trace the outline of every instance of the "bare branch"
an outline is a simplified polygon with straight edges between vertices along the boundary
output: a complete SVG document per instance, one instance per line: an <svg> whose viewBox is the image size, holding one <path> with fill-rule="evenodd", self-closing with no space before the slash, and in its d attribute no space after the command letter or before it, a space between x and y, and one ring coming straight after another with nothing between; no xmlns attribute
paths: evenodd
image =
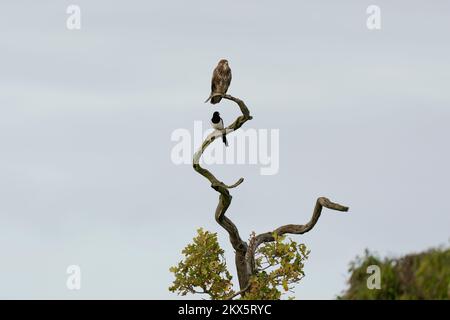
<svg viewBox="0 0 450 320"><path fill-rule="evenodd" d="M234 188L240 185L245 180L242 178L238 179L234 184L227 185L220 181L208 170L200 166L199 162L202 155L205 150L217 137L222 135L222 132L216 130L205 139L200 148L194 155L193 162L193 166L196 171L210 181L211 187L221 194L219 198L219 202L216 211L215 217L217 222L229 233L231 242L235 250L245 252L247 247L246 243L240 238L238 230L232 221L225 216L225 213L229 206L232 198L229 193L228 189ZM234 122L224 129L225 135L238 129L247 121L252 119L249 110L243 101L230 95L224 95L223 98L233 101L237 103L242 113Z"/></svg>
<svg viewBox="0 0 450 320"><path fill-rule="evenodd" d="M263 243L275 241L274 234L281 236L287 234L303 234L313 229L317 222L321 214L323 207L330 209L344 212L348 211L349 208L333 202L323 196L317 199L316 203L311 220L307 224L303 225L290 224L282 226L273 231L260 234L256 236L251 239L246 257L247 261L249 262L253 270L255 265L254 260L255 253L257 248Z"/></svg>

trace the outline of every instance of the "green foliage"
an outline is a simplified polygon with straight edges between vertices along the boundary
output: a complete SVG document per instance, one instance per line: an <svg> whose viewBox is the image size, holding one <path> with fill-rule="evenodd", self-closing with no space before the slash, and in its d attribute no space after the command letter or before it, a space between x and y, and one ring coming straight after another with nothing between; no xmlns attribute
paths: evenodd
<svg viewBox="0 0 450 320"><path fill-rule="evenodd" d="M351 275L348 281L349 287L344 293L341 299L385 299L389 300L406 299L450 299L450 249L437 248L422 253L407 255L399 259L389 258L381 259L376 255L366 250L364 256L356 258L350 265L349 271ZM367 272L367 267L371 265L379 265L381 272L381 289L373 289L371 290L367 288L367 279L370 275Z"/></svg>
<svg viewBox="0 0 450 320"><path fill-rule="evenodd" d="M310 252L304 244L299 244L290 239L286 241L285 237L281 237L274 234L275 241L267 243L258 249L255 261L258 272L250 280L251 285L250 289L242 299L259 300L273 300L280 299L282 294L293 289L293 284L298 283L304 276L304 261L307 259Z"/></svg>
<svg viewBox="0 0 450 320"><path fill-rule="evenodd" d="M205 293L212 299L226 299L236 294L232 289L232 278L227 269L222 250L217 241L217 234L199 229L197 235L193 240L182 252L186 257L176 266L169 269L175 275L175 279L169 290L184 295L191 293ZM304 261L308 258L309 252L304 244L299 244L292 240L274 235L275 241L263 245L257 250L255 261L257 272L251 277L249 289L241 299L266 300L280 299L281 295L293 289L293 285L301 280L304 276Z"/></svg>
<svg viewBox="0 0 450 320"><path fill-rule="evenodd" d="M182 295L189 293L203 293L208 295L213 299L222 299L233 294L231 281L232 277L227 269L223 251L218 244L216 233L211 233L200 228L197 231L197 236L193 239L193 243L186 246L182 252L185 257L183 261L179 262L177 266L171 267L170 270L175 275L175 279L169 290Z"/></svg>

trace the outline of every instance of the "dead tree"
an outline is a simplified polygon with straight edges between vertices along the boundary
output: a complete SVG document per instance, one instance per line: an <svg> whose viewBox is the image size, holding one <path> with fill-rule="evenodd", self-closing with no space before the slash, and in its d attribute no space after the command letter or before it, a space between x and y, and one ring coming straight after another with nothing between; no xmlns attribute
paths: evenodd
<svg viewBox="0 0 450 320"><path fill-rule="evenodd" d="M303 234L311 230L317 222L320 216L323 207L334 210L341 211L348 211L348 207L335 203L324 197L319 197L316 202L311 219L306 225L290 224L282 226L272 231L253 236L248 243L241 238L237 227L225 214L231 203L232 197L229 190L238 186L245 180L241 178L232 185L227 185L219 180L208 170L200 166L199 162L202 155L205 150L217 137L221 137L223 133L228 134L239 129L246 122L252 119L249 110L243 101L230 95L224 95L223 98L235 102L239 107L242 113L235 121L224 129L223 132L215 131L206 138L199 149L194 155L193 160L193 169L210 181L212 188L220 194L218 204L215 213L215 218L218 224L224 228L228 233L231 244L235 251L235 263L236 265L240 290L237 294L242 294L249 289L250 277L257 271L255 267L255 254L259 246L265 243L275 241L274 234L281 236L287 234Z"/></svg>

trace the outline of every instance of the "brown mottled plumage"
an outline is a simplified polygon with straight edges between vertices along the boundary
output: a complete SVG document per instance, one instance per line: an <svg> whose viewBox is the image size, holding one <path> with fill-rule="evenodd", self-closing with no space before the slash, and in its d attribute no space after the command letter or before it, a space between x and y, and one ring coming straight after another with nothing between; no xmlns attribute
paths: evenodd
<svg viewBox="0 0 450 320"><path fill-rule="evenodd" d="M223 95L225 95L231 82L232 77L231 70L226 59L221 59L215 69L214 68L211 84L211 93L209 97L205 102L211 101L212 104L218 104L221 100Z"/></svg>

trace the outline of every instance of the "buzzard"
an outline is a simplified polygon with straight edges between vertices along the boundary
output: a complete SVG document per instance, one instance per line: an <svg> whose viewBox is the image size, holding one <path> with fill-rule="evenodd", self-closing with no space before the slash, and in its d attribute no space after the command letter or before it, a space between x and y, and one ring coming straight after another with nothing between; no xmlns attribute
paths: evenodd
<svg viewBox="0 0 450 320"><path fill-rule="evenodd" d="M211 84L211 93L209 97L205 102L209 101L213 104L217 104L221 101L222 97L226 93L231 82L232 77L231 70L226 59L221 59L213 72Z"/></svg>

